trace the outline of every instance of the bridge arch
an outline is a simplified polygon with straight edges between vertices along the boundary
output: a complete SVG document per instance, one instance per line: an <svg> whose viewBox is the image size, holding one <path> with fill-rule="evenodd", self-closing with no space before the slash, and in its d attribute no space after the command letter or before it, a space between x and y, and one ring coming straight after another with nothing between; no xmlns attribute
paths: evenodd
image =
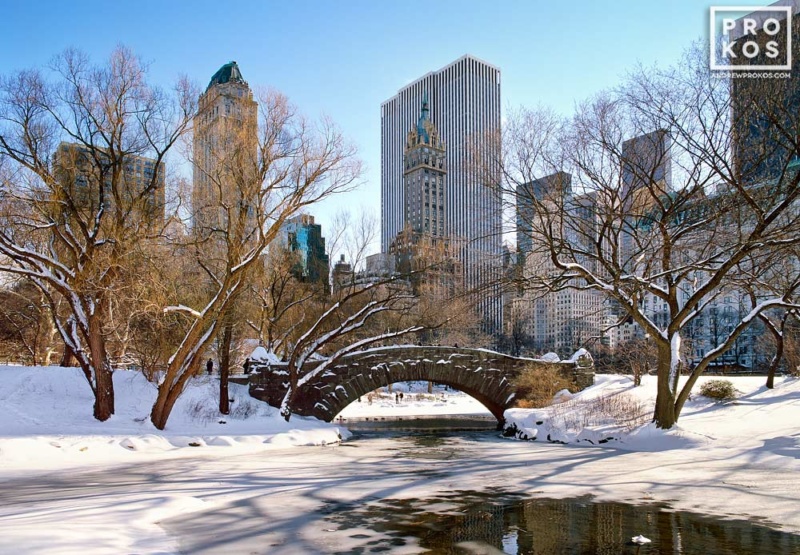
<svg viewBox="0 0 800 555"><path fill-rule="evenodd" d="M593 383L594 370L590 355L574 361L555 362L515 357L487 350L432 346L388 346L348 354L298 391L292 409L295 414L315 417L329 422L348 405L370 392L397 382L414 381L431 381L448 385L473 397L485 406L502 425L504 411L513 405L516 393L514 380L525 367L555 367L571 379L581 389ZM250 386L250 395L278 407L288 387L288 374L285 365L254 362ZM301 370L301 374L313 370L321 362L312 362Z"/></svg>
<svg viewBox="0 0 800 555"><path fill-rule="evenodd" d="M320 406L316 407L315 415L323 419L330 420L352 403L374 391L394 383L413 381L430 381L449 386L473 397L490 411L499 422L503 422L503 412L512 405L515 397L515 389L501 371L488 369L458 369L455 373L447 362L407 361L403 363L380 364L372 368L367 376L362 375L348 376L331 389L325 387L319 401Z"/></svg>

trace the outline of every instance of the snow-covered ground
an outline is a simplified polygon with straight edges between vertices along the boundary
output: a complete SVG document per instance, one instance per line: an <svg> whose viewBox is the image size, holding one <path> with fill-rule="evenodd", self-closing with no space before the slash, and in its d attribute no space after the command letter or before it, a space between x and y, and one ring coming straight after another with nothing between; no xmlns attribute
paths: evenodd
<svg viewBox="0 0 800 555"><path fill-rule="evenodd" d="M230 394L233 399L230 416L221 417L218 411L218 379L202 375L194 379L176 404L164 431L157 430L151 423L148 416L156 395L156 387L136 371L118 371L114 373L116 412L107 422L101 423L92 418L92 393L79 368L0 366L0 476L29 475L36 472L75 467L85 469L112 464L137 463L156 459L194 456L198 445L227 455L295 445L322 445L339 441L339 435L349 436L346 429L311 419L294 416L288 424L277 414L277 410L249 397L246 387L230 383Z"/></svg>
<svg viewBox="0 0 800 555"><path fill-rule="evenodd" d="M625 376L598 376L596 386L547 410L511 410L506 416L536 442L493 439L474 443L448 438L438 449L453 449L453 457L429 458L415 448L397 457L398 439L379 439L336 446L339 435L348 437L344 428L295 417L287 425L274 410L247 398L243 389L233 385L233 415L222 419L215 410L215 379L199 376L176 407L166 431L160 433L146 420L156 390L135 372L116 372L117 414L105 424L93 421L89 388L77 369L0 367L0 553L102 553L257 552L269 544L270 553L308 553L344 549L343 539L308 516L333 502L362 503L390 497L423 498L441 491L486 489L560 497L591 493L604 500L668 502L676 508L717 514L760 518L800 534L800 379L778 379L775 390L765 390L763 377L731 378L740 393L736 401L717 403L694 394L675 429L665 432L646 425L627 431L634 424L613 422L609 415L631 417L643 408L646 421L655 393L655 379L648 376L638 389ZM401 404L378 400L351 405L344 414L414 414L449 407L464 415L468 403L449 398L418 403L406 393ZM571 445L548 444L547 437ZM618 399L595 404L592 399Z"/></svg>
<svg viewBox="0 0 800 555"><path fill-rule="evenodd" d="M634 387L630 377L619 375L597 375L594 386L570 398L566 402L543 409L512 409L506 412L507 421L514 423L531 438L579 444L599 444L601 440L616 449L653 452L681 449L692 451L724 450L727 457L741 457L743 461L757 461L764 464L773 463L783 468L797 461L785 459L793 450L800 458L800 378L776 378L776 388L769 390L764 385L766 378L762 376L734 377L704 376L699 379L689 400L684 407L677 426L668 431L658 430L650 423L656 395L656 376L644 376L642 386ZM720 379L732 381L737 391L736 400L717 401L703 397L698 392L706 381ZM782 449L774 449L778 443Z"/></svg>
<svg viewBox="0 0 800 555"><path fill-rule="evenodd" d="M439 386L435 387L431 394L427 393L427 382L393 384L392 393L387 388L363 397L358 401L350 404L338 415L344 419L359 417L392 416L453 415L471 415L475 414L490 415L489 411L478 401L464 393ZM399 400L398 393L403 392L403 398Z"/></svg>

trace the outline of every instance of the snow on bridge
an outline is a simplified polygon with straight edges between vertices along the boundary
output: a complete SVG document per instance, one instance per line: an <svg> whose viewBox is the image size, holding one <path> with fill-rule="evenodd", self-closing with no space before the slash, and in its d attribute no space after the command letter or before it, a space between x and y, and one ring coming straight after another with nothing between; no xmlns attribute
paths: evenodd
<svg viewBox="0 0 800 555"><path fill-rule="evenodd" d="M293 408L295 414L315 417L329 422L348 405L370 392L396 382L413 381L431 381L450 386L471 396L480 402L502 423L504 411L512 406L516 395L514 380L524 368L555 368L574 382L579 390L594 384L594 368L592 358L585 351L577 353L568 361L553 361L515 357L487 350L436 346L386 346L348 354L298 391ZM254 371L250 378L250 395L278 408L288 387L287 364L273 361L251 362ZM322 361L311 361L306 364L300 374L313 370Z"/></svg>

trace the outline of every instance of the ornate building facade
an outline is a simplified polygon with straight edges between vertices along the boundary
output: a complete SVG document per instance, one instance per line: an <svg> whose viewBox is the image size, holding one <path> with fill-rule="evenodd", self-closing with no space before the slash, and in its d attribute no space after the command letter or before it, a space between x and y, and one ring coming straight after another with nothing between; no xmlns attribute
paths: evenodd
<svg viewBox="0 0 800 555"><path fill-rule="evenodd" d="M463 268L457 256L457 242L446 233L447 223L445 211L447 171L446 146L439 136L438 130L431 120L427 95L424 95L418 121L407 134L404 156L405 226L395 237L389 247L393 268L397 272L408 276L418 292L424 288L425 294L444 298L453 295L463 284Z"/></svg>
<svg viewBox="0 0 800 555"><path fill-rule="evenodd" d="M194 138L193 149L193 184L192 203L194 232L201 234L225 225L225 206L234 206L238 203L251 201L245 198L257 192L247 190L255 188L254 178L258 163L257 134L257 104L247 83L243 78L236 61L232 61L222 66L212 77L206 90L199 98L198 112L193 121Z"/></svg>
<svg viewBox="0 0 800 555"><path fill-rule="evenodd" d="M436 71L430 72L401 89L381 106L381 252L388 253L398 234L407 228L406 146L408 129L418 120L420 106L424 98L429 106L428 118L438 131L440 137L447 145L443 160L447 175L442 190L442 200L436 203L437 216L429 215L429 226L443 222L442 235L461 242L458 258L462 268L464 287L477 295L476 306L486 331L499 333L502 326L502 300L498 283L502 269L502 209L500 197L486 185L485 178L499 182L499 176L487 176L476 170L476 166L496 157L494 138L500 128L500 69L468 54ZM424 226L424 202L419 215Z"/></svg>

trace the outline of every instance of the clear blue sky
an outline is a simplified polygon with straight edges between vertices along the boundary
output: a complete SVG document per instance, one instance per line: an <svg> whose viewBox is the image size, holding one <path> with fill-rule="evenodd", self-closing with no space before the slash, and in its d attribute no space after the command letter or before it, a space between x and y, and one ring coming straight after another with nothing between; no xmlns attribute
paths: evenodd
<svg viewBox="0 0 800 555"><path fill-rule="evenodd" d="M693 40L707 40L709 5L759 5L759 0L671 0L604 0L538 1L441 0L265 1L72 1L0 0L0 73L47 64L53 56L67 47L78 47L101 62L117 44L125 44L151 64L152 81L166 86L182 73L204 85L222 64L235 59L250 86L264 85L280 89L308 116L328 114L357 146L366 166L365 183L360 192L332 200L315 212L325 226L338 206L380 208L380 104L404 85L468 52L502 69L502 107L543 104L569 114L575 102L618 83L622 75L637 63L670 65Z"/></svg>

